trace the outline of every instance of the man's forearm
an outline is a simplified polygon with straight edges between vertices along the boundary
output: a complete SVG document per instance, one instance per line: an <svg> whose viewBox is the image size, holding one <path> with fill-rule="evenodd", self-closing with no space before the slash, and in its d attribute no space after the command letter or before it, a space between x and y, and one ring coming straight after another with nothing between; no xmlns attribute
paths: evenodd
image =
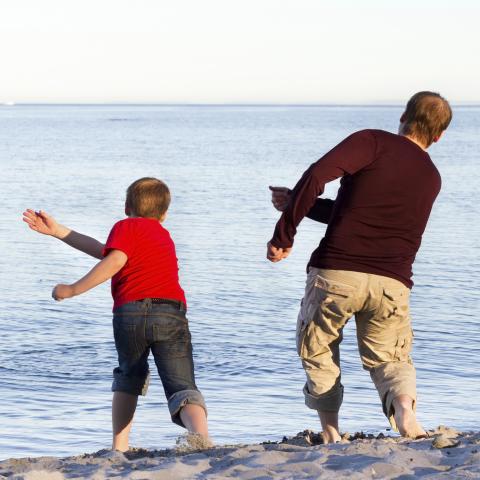
<svg viewBox="0 0 480 480"><path fill-rule="evenodd" d="M314 205L318 197L323 191L326 178L321 178L317 179L313 171L318 162L309 167L304 173L293 189L289 203L276 225L272 239L270 241L273 246L279 248L288 248L292 247L298 224L309 212Z"/></svg>
<svg viewBox="0 0 480 480"><path fill-rule="evenodd" d="M58 225L58 229L55 235L55 237L61 240L68 245L98 259L103 259L103 254L104 244L93 238L70 229L62 225Z"/></svg>
<svg viewBox="0 0 480 480"><path fill-rule="evenodd" d="M318 198L313 206L305 216L309 218L318 222L328 224L332 214L334 205L334 200L321 198Z"/></svg>

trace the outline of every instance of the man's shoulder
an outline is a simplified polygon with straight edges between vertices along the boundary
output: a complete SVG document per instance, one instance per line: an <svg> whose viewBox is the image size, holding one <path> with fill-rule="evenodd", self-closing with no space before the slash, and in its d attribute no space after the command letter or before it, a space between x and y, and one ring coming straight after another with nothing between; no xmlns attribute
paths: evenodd
<svg viewBox="0 0 480 480"><path fill-rule="evenodd" d="M388 149L392 149L392 148L396 151L401 151L405 152L422 154L422 156L428 157L428 153L420 148L420 147L413 142L402 135L379 129L363 130L375 138L376 143L379 147L383 146Z"/></svg>
<svg viewBox="0 0 480 480"><path fill-rule="evenodd" d="M395 140L398 135L384 130L378 129L364 129L351 133L345 140L349 141L367 142L371 144L375 144L384 141Z"/></svg>
<svg viewBox="0 0 480 480"><path fill-rule="evenodd" d="M361 132L365 132L365 134L371 135L377 139L381 139L396 140L399 136L400 135L385 130L379 129L366 129L364 130L359 131Z"/></svg>

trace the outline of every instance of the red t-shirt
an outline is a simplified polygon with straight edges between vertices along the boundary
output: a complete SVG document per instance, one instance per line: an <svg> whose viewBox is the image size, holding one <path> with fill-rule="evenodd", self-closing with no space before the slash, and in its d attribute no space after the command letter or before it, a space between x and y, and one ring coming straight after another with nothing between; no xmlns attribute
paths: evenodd
<svg viewBox="0 0 480 480"><path fill-rule="evenodd" d="M174 243L168 231L155 219L137 217L133 218L127 218L116 223L110 233L103 252L104 257L113 249L123 251L129 258L123 268L112 277L111 288L114 301L114 309L125 303L146 298L160 298L177 300L186 303L184 292L179 283L178 272L178 266Z"/></svg>

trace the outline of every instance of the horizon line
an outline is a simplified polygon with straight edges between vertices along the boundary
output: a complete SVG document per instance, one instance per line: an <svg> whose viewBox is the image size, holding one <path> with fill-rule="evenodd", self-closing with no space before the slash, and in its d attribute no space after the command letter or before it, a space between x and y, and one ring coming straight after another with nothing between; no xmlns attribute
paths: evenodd
<svg viewBox="0 0 480 480"><path fill-rule="evenodd" d="M273 102L228 102L222 103L218 102L214 103L208 102L134 102L125 101L119 102L114 101L82 102L23 102L5 101L0 103L0 107L37 106L154 106L177 107L385 107L403 107L406 103L401 101L362 103L324 103L314 102L310 103L306 102L289 103ZM454 107L480 107L480 101L458 101L449 103Z"/></svg>

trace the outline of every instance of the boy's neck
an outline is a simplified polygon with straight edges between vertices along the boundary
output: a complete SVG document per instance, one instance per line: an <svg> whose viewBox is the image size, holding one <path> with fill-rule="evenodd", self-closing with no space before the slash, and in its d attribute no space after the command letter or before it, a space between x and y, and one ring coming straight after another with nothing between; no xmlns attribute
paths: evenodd
<svg viewBox="0 0 480 480"><path fill-rule="evenodd" d="M128 218L141 218L145 219L152 220L159 222L160 224L164 222L166 216L165 215L160 218L160 219L153 217L145 217L133 215L127 215Z"/></svg>

